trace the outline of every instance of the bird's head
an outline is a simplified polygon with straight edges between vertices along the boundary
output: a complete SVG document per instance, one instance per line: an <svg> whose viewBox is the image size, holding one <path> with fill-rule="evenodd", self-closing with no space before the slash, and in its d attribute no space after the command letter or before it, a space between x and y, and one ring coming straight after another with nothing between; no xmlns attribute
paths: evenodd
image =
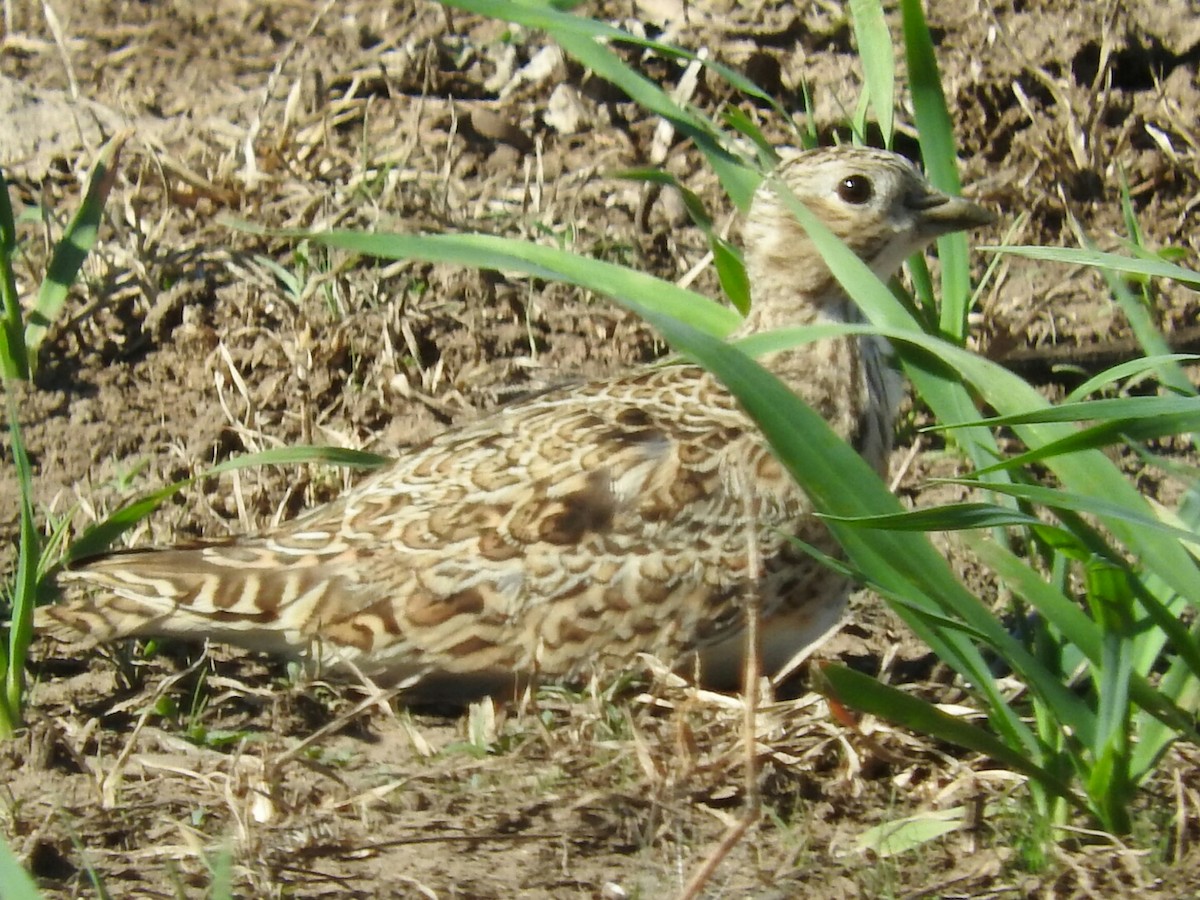
<svg viewBox="0 0 1200 900"><path fill-rule="evenodd" d="M906 258L940 235L992 223L994 214L964 198L950 196L934 188L909 160L893 152L845 146L804 151L787 160L776 171L777 178L882 279L892 277ZM837 289L831 273L779 191L775 179L767 179L757 191L744 231L748 272L756 302L774 294L807 294L815 301Z"/></svg>

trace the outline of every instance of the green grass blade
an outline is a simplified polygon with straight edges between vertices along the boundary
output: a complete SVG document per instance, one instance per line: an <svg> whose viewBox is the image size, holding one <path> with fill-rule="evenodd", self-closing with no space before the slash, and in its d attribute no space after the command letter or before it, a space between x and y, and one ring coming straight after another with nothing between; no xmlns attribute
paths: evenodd
<svg viewBox="0 0 1200 900"><path fill-rule="evenodd" d="M1162 521L1146 511L1144 507L1131 507L1119 502L1110 501L1091 495L1079 494L1056 488L1025 484L983 484L970 479L935 479L933 483L959 484L984 488L1010 496L1035 503L1050 509L1086 513L1101 517L1110 527L1118 523L1140 530L1151 531L1187 543L1200 545L1200 534Z"/></svg>
<svg viewBox="0 0 1200 900"><path fill-rule="evenodd" d="M1168 363L1186 363L1200 360L1200 356L1193 354L1166 354L1150 356L1124 362L1097 374L1067 394L1064 402L1077 402L1102 389L1121 381L1137 378L1149 372L1157 371L1161 365Z"/></svg>
<svg viewBox="0 0 1200 900"><path fill-rule="evenodd" d="M851 707L925 734L931 735L963 748L983 754L1036 781L1052 793L1082 809L1082 804L1066 783L1033 762L1031 757L1000 741L985 731L938 709L925 701L880 683L866 675L836 664L821 667L821 674L829 683L835 698Z"/></svg>
<svg viewBox="0 0 1200 900"><path fill-rule="evenodd" d="M946 102L934 47L920 0L901 0L900 5L906 64L918 135L928 175L933 184L944 191L957 193L962 189L957 172L953 125Z"/></svg>
<svg viewBox="0 0 1200 900"><path fill-rule="evenodd" d="M922 156L929 179L938 188L955 196L962 192L957 170L957 156L952 122L946 103L933 43L924 15L921 0L901 0L900 5L909 85ZM938 238L938 256L942 264L940 329L943 334L957 342L965 337L971 295L969 275L967 236L960 232Z"/></svg>
<svg viewBox="0 0 1200 900"><path fill-rule="evenodd" d="M703 295L618 265L575 255L566 251L515 240L485 235L432 235L366 234L351 232L282 232L288 235L310 239L329 246L386 259L413 259L508 271L519 271L531 276L566 282L618 299L651 298L654 308L712 334L725 336L742 320L734 310L716 303Z"/></svg>
<svg viewBox="0 0 1200 900"><path fill-rule="evenodd" d="M895 97L895 56L893 44L881 4L876 0L850 0L851 17L856 39L859 58L863 67L866 92L871 107L874 111L886 147L891 147L893 138Z"/></svg>
<svg viewBox="0 0 1200 900"><path fill-rule="evenodd" d="M161 506L163 502L194 482L237 469L270 465L292 465L308 463L322 463L346 467L375 468L390 461L387 457L342 448L305 446L301 445L245 454L226 460L190 478L184 479L158 489L127 503L100 522L88 528L68 549L65 562L72 563L106 552L117 538Z"/></svg>
<svg viewBox="0 0 1200 900"><path fill-rule="evenodd" d="M792 197L792 210L822 254L833 273L881 334L897 340L897 351L914 386L942 423L962 423L979 420L972 392L1002 415L1017 415L1049 406L1032 386L999 365L948 344L920 335L911 316L866 266L815 217ZM1049 458L1045 463L1071 492L1103 500L1139 514L1143 521L1155 519L1142 495L1102 453L1092 450ZM1159 532L1141 527L1123 516L1104 521L1124 544L1178 591L1200 606L1200 571L1179 541L1166 539ZM975 426L955 433L972 457L981 457L980 468L1000 457L989 430ZM1019 438L1031 448L1072 435L1075 430L1060 422L1013 426ZM986 487L995 489L990 475Z"/></svg>
<svg viewBox="0 0 1200 900"><path fill-rule="evenodd" d="M1100 250L1058 247L1023 246L978 246L981 251L1005 254L1031 259L1106 270L1117 273L1135 276L1160 277L1174 280L1194 289L1200 289L1200 273L1158 258L1132 257Z"/></svg>
<svg viewBox="0 0 1200 900"><path fill-rule="evenodd" d="M724 138L714 133L708 122L680 107L657 85L631 69L607 48L588 38L557 32L555 39L563 49L594 73L624 90L638 104L667 120L682 134L690 137L705 156L727 193L739 209L748 209L758 180L742 160L736 158L723 147Z"/></svg>
<svg viewBox="0 0 1200 900"><path fill-rule="evenodd" d="M710 237L710 244L714 259L713 263L724 293L736 309L743 315L748 314L751 302L751 286L740 251L732 244L714 232Z"/></svg>
<svg viewBox="0 0 1200 900"><path fill-rule="evenodd" d="M121 151L130 133L126 132L117 135L102 149L90 175L84 198L59 242L55 246L47 273L25 330L25 343L34 356L51 323L58 317L73 283L87 255L95 244L105 202L115 180Z"/></svg>
<svg viewBox="0 0 1200 900"><path fill-rule="evenodd" d="M972 550L977 559L1059 631L1064 639L1077 648L1099 670L1103 665L1100 628L1077 604L1047 582L1016 555L992 539L980 534L966 533L959 538ZM1164 734L1172 739L1179 734L1200 736L1194 729L1190 706L1179 706L1172 694L1163 692L1135 673L1129 687L1133 702L1159 721ZM1184 631L1178 620L1160 605L1152 609L1151 616L1164 630L1181 653L1194 662L1200 662L1198 642ZM891 596L878 586L867 582L869 586L896 604L905 602L903 598ZM955 621L930 622L940 628L961 628ZM1150 611L1150 600L1142 603ZM1141 669L1149 670L1152 660ZM977 639L987 641L983 635L976 635Z"/></svg>
<svg viewBox="0 0 1200 900"><path fill-rule="evenodd" d="M728 127L732 128L754 144L758 159L762 169L772 169L779 161L776 145L767 138L756 123L744 112L739 108L730 106L725 108L721 111L721 119Z"/></svg>
<svg viewBox="0 0 1200 900"><path fill-rule="evenodd" d="M976 535L967 535L962 539L1008 588L1034 608L1044 621L1055 627L1067 644L1058 644L1064 652L1076 647L1087 658L1095 672L1101 671L1105 665L1102 648L1103 631L1100 625L1084 614L1078 605L1045 581L1023 561L996 543ZM1187 735L1193 740L1200 739L1189 706L1179 704L1176 696L1151 683L1145 676L1156 664L1163 642L1156 632L1144 632L1137 643L1137 654L1143 661L1133 660L1135 669L1129 684L1130 697L1147 715L1157 719L1172 736ZM1169 616L1173 635L1178 629L1178 622ZM1130 581L1139 590L1143 589L1138 581ZM1067 667L1067 672L1075 667L1072 662Z"/></svg>
<svg viewBox="0 0 1200 900"><path fill-rule="evenodd" d="M1133 696L1145 712L1141 717L1136 729L1138 740L1132 751L1130 764L1131 778L1140 783L1153 771L1166 749L1181 736L1195 744L1200 742L1194 726L1196 719L1195 712L1200 706L1200 679L1188 662L1177 659L1159 681L1159 689L1156 693L1169 701L1179 715L1172 717L1150 709L1138 698L1135 680Z"/></svg>
<svg viewBox="0 0 1200 900"><path fill-rule="evenodd" d="M1099 451L1087 451L1048 459L1046 464L1081 497L1097 498L1105 511L1119 514L1107 523L1154 571L1158 572L1180 593L1200 603L1200 573L1178 540L1159 539L1160 524L1137 489ZM738 344L748 352L758 353L835 333L875 333L888 337L903 355L906 345L932 355L973 386L986 403L1003 412L1012 409L1014 416L1023 416L1026 410L1050 408L1032 387L1000 366L943 341L909 330L875 326L824 326L819 329L785 329L744 339ZM927 397L934 397L935 409L944 421L951 420L941 399L948 394L957 404L965 395L960 386L938 384L936 372L928 360L917 356L907 370L916 383L927 386ZM1021 440L1035 447L1078 433L1059 422L1014 426ZM840 271L843 263L851 269L861 264L844 247L827 247L835 258L842 251L848 256L830 261L840 279L858 293L871 292L870 273L864 266L860 277ZM875 279L882 293L874 296L875 305L862 304L868 315L887 321L903 321L906 312ZM969 423L980 421L974 405L967 403L958 421ZM995 482L977 483L968 479L961 482L999 491L1004 489ZM1153 532L1141 527L1144 522L1156 522ZM1187 534L1180 528L1175 537ZM892 302L890 310L882 304Z"/></svg>
<svg viewBox="0 0 1200 900"><path fill-rule="evenodd" d="M963 424L970 425L1004 426L1089 420L1100 420L1098 424L1069 433L1063 437L1047 441L1035 449L1008 457L1001 461L977 470L976 476L984 476L997 471L1014 469L1060 455L1122 443L1139 442L1200 431L1200 397L1164 396L1132 397L1063 403L1057 406L990 418ZM931 430L954 429L959 425L938 426Z"/></svg>
<svg viewBox="0 0 1200 900"><path fill-rule="evenodd" d="M1133 442L1143 442L1196 431L1200 424L1197 416L1192 414L1180 414L1151 419L1122 420L1107 422L1081 430L1074 435L1047 443L1036 449L1010 457L1000 462L977 470L975 474L981 477L1003 470L1011 470L1065 454Z"/></svg>
<svg viewBox="0 0 1200 900"><path fill-rule="evenodd" d="M1009 507L980 502L962 502L912 510L896 514L869 516L823 516L826 520L842 522L855 527L923 532L938 531L956 531L972 529L1017 526L1037 526L1042 524L1038 518Z"/></svg>
<svg viewBox="0 0 1200 900"><path fill-rule="evenodd" d="M634 36L615 27L595 20L556 11L546 6L493 0L443 0L444 4L483 15L546 31L562 49L595 74L618 87L641 107L666 119L681 133L691 138L705 155L733 202L741 209L747 208L757 182L754 173L724 147L725 139L708 120L683 108L656 84L631 68L600 41L616 41L646 48L671 58L694 60L696 56L678 48ZM747 94L775 105L775 101L738 73L713 61L701 60L704 65Z"/></svg>
<svg viewBox="0 0 1200 900"><path fill-rule="evenodd" d="M968 534L961 537L963 543L971 549L977 559L1000 578L1002 582L1028 603L1097 666L1101 663L1101 635L1095 622L1086 615L1078 605L1047 581L1014 553L994 540L981 534Z"/></svg>
<svg viewBox="0 0 1200 900"><path fill-rule="evenodd" d="M1094 766L1087 779L1086 789L1105 829L1122 835L1129 830L1128 807L1132 792L1129 775L1129 724L1130 718L1129 685L1133 674L1132 595L1123 569L1101 560L1092 560L1086 566L1087 594L1102 633L1102 662L1092 670L1098 694L1097 727L1093 749Z"/></svg>
<svg viewBox="0 0 1200 900"><path fill-rule="evenodd" d="M817 510L836 515L870 515L899 512L899 504L871 468L831 431L827 423L776 379L734 347L635 303L630 305L661 332L675 348L700 361L726 384L761 428L779 456L805 490ZM1078 734L1092 735L1092 723L1086 710L999 626L994 617L954 578L945 561L921 535L882 531L865 536L860 530L833 522L830 526L857 567L873 581L935 615L950 609L1001 651L1037 691L1047 694ZM960 635L934 633L909 609L899 606L896 612L951 665L959 669L986 696L993 723L1011 744L1033 750L1032 736L1008 706L977 650Z"/></svg>
<svg viewBox="0 0 1200 900"><path fill-rule="evenodd" d="M615 177L649 182L672 188L678 192L693 223L704 232L713 256L713 263L724 293L740 314L746 315L749 311L751 301L750 286L740 251L719 234L701 200L694 192L682 185L674 175L663 170L651 169L638 169L614 173Z"/></svg>
<svg viewBox="0 0 1200 900"><path fill-rule="evenodd" d="M1100 273L1108 286L1110 293L1125 316L1136 339L1147 357L1166 357L1170 355L1171 348L1152 317L1149 307L1127 288L1123 280L1110 271L1101 268ZM1171 362L1165 362L1156 368L1156 373L1163 384L1181 394L1195 395L1196 389L1180 366Z"/></svg>
<svg viewBox="0 0 1200 900"><path fill-rule="evenodd" d="M36 527L32 503L32 472L21 434L21 430L14 396L10 392L8 399L9 433L20 496L19 507L17 562L12 591L11 621L6 636L7 646L3 661L4 695L0 708L0 737L9 737L21 721L24 697L25 660L32 633L33 613L37 599L38 574L40 565L40 540Z"/></svg>
<svg viewBox="0 0 1200 900"><path fill-rule="evenodd" d="M912 293L917 302L914 309L910 310L918 319L923 330L936 333L939 327L940 309L928 264L924 256L919 254L910 258L907 265L912 285Z"/></svg>
<svg viewBox="0 0 1200 900"><path fill-rule="evenodd" d="M35 882L20 864L6 841L0 838L0 884L3 888L0 892L0 896L5 900L43 900Z"/></svg>
<svg viewBox="0 0 1200 900"><path fill-rule="evenodd" d="M570 14L549 4L508 0L439 0L443 5L545 31L556 40L563 34L585 36L593 39L624 43L650 50L667 58L701 62L705 67L719 75L733 87L759 101L770 105L784 119L788 114L774 97L764 91L738 71L715 61L702 59L696 54L681 47L638 36L608 23L592 18Z"/></svg>
<svg viewBox="0 0 1200 900"><path fill-rule="evenodd" d="M1101 268L1100 273L1108 286L1111 295L1122 311L1145 355L1152 356L1169 354L1170 347L1151 315L1154 300L1151 280L1147 277L1136 278L1141 284L1140 296L1136 296L1123 279L1118 277L1110 270ZM1144 239L1132 207L1125 174L1122 170L1120 176L1122 211L1131 239L1125 246L1136 257L1154 261L1160 258L1144 247ZM1178 364L1166 363L1159 367L1157 374L1163 383L1182 394L1196 394L1196 390ZM1073 224L1079 242L1085 249L1096 250L1095 245L1077 224Z"/></svg>
<svg viewBox="0 0 1200 900"><path fill-rule="evenodd" d="M1098 759L1115 735L1125 733L1125 719L1128 714L1128 682L1133 670L1130 635L1133 629L1132 593L1122 568L1103 560L1090 560L1085 567L1085 577L1088 600L1101 633L1102 664L1092 670L1100 696L1096 741L1093 750Z"/></svg>
<svg viewBox="0 0 1200 900"><path fill-rule="evenodd" d="M898 857L955 832L963 830L967 825L973 813L968 806L958 806L948 809L928 810L898 819L892 819L866 829L857 836L854 846L857 851L871 854L873 859L886 859Z"/></svg>
<svg viewBox="0 0 1200 900"><path fill-rule="evenodd" d="M1163 702L1183 711L1177 719L1150 709L1141 701L1136 691L1138 684L1134 682L1134 698L1153 719L1142 717L1130 765L1132 777L1139 782L1151 772L1164 751L1179 735L1200 745L1200 738L1196 734L1196 711L1200 709L1200 623L1193 623L1189 630L1169 607L1169 591L1159 578L1150 575L1133 582L1139 602L1179 654L1159 680L1156 689ZM1200 533L1200 488L1192 486L1177 509L1179 524Z"/></svg>
<svg viewBox="0 0 1200 900"><path fill-rule="evenodd" d="M1074 422L1086 420L1127 420L1186 415L1200 418L1200 398L1189 396L1148 396L1144 397L1128 397L1064 403L1055 406L1019 413L993 417L955 425L937 426L934 430L974 425L994 426L1054 422Z"/></svg>
<svg viewBox="0 0 1200 900"><path fill-rule="evenodd" d="M6 381L27 379L29 375L27 350L24 338L23 312L17 291L13 264L16 254L16 228L6 179L0 168L0 317L0 373Z"/></svg>
<svg viewBox="0 0 1200 900"><path fill-rule="evenodd" d="M1168 607L1155 594L1152 590L1139 580L1132 579L1134 590L1138 601L1158 629L1159 645L1163 637L1169 642L1181 662L1190 669L1194 677L1200 677L1200 641ZM1157 660L1157 653L1152 658L1145 660L1141 667L1144 671L1150 669Z"/></svg>
<svg viewBox="0 0 1200 900"><path fill-rule="evenodd" d="M233 852L231 846L225 845L211 862L206 858L205 862L209 864L211 880L209 887L208 900L231 900L234 896L232 888L233 876Z"/></svg>

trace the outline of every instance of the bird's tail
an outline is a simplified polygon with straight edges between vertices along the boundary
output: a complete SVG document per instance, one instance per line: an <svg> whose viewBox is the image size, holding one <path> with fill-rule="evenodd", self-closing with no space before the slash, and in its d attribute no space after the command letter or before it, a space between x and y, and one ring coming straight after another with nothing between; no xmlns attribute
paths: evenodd
<svg viewBox="0 0 1200 900"><path fill-rule="evenodd" d="M181 548L120 551L84 561L61 571L56 578L66 597L65 601L41 607L35 613L35 628L53 638L70 642L101 643L132 637L163 637L197 640L213 639L271 653L298 653L310 644L316 609L329 613L328 597L338 581L325 560L313 557L282 560L267 548L244 544L216 544Z"/></svg>
<svg viewBox="0 0 1200 900"><path fill-rule="evenodd" d="M391 610L391 597L377 584L362 578L350 561L356 551L343 549L326 552L291 550L258 539L183 548L118 551L79 563L58 573L57 579L65 595L65 601L37 608L34 627L54 639L70 643L102 643L133 637L158 637L197 641L211 640L298 660L317 671L344 669L382 684L412 688L414 696L457 702L512 685L512 671L486 671L427 678L436 666L402 636Z"/></svg>

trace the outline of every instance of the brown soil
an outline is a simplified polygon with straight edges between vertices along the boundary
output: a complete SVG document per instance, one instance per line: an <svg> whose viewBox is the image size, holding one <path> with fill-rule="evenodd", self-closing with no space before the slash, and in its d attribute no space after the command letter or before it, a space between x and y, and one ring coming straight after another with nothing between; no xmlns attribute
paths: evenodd
<svg viewBox="0 0 1200 900"><path fill-rule="evenodd" d="M526 388L650 360L665 348L635 320L603 300L505 275L355 259L230 228L230 218L269 226L484 232L549 240L676 280L706 252L676 197L607 174L654 163L655 120L570 62L546 66L545 38L427 3L104 3L56 7L60 40L37 4L15 4L0 53L1 163L20 207L44 206L56 236L78 200L78 178L106 133L132 128L97 250L43 352L37 385L18 398L42 515L84 526L128 498L243 451L311 441L391 453ZM4 834L52 898L90 894L92 873L111 897L203 896L227 850L234 896L663 897L674 895L738 818L744 799L739 703L650 678L642 687L555 695L465 714L368 704L352 686L297 683L272 660L170 647L148 660L77 658L39 644L28 730L2 750ZM1176 748L1148 793L1129 847L1086 834L1046 851L1009 776L989 764L866 720L853 729L808 693L760 714L762 819L734 848L704 889L710 897L1040 896L1195 896L1200 889L1194 751ZM1122 176L1149 246L1197 249L1200 21L1186 1L1098 4L933 4L930 14L970 194L1006 214L986 244L1015 224L1014 242L1074 245L1073 221L1104 247L1120 247ZM825 139L859 96L852 32L836 5L782 3L646 2L587 4L588 13L667 37L749 73L792 110L809 84ZM1056 364L1115 346L1129 330L1095 275L1010 258L981 305L975 343L1062 391ZM353 476L316 468L246 471L185 490L129 538L139 544L241 533L333 496ZM964 696L874 597L858 596L851 625L823 653L952 703ZM917 813L966 806L977 822L902 856L883 858L855 846L866 828ZM694 148L676 139L664 163L719 212L727 207ZM1155 312L1165 332L1194 341L1195 294L1167 284ZM710 113L733 101L780 141L788 129L705 75L692 100ZM900 488L907 496L959 464L936 448L917 455ZM22 225L24 294L46 262L42 227L31 217ZM0 485L0 528L15 535L16 495L11 479ZM640 64L653 80L673 88L681 70L652 56ZM707 271L696 284L716 296L716 278Z"/></svg>

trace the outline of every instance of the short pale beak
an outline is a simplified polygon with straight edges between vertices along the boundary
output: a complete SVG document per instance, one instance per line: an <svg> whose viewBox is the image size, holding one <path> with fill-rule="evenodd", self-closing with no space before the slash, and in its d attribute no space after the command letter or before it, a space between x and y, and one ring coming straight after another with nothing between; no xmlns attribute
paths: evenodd
<svg viewBox="0 0 1200 900"><path fill-rule="evenodd" d="M931 191L909 199L908 204L916 213L923 229L930 237L992 224L997 218L992 212L973 202L961 197L952 197L937 191Z"/></svg>

